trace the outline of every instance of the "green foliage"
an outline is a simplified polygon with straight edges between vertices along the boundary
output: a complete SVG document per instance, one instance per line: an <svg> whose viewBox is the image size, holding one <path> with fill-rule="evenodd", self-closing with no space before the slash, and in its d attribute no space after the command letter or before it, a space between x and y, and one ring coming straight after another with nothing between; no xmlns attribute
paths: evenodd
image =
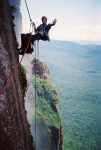
<svg viewBox="0 0 101 150"><path fill-rule="evenodd" d="M20 65L20 69L22 73L23 72L25 74L26 74L26 70L24 66L22 65Z"/></svg>
<svg viewBox="0 0 101 150"><path fill-rule="evenodd" d="M23 88L23 90L24 96L27 90L28 84L27 83L26 74L26 70L24 66L20 65L19 67L21 74L21 80Z"/></svg>
<svg viewBox="0 0 101 150"><path fill-rule="evenodd" d="M64 131L64 135L63 142L64 150L101 150L101 62L100 64L101 58L101 46L99 45L81 45L67 41L55 41L55 40L48 43L40 43L41 49L43 51L40 55L40 59L43 60L47 61L51 74L51 78L55 85L59 95L60 100L59 109L60 113L61 113Z"/></svg>
<svg viewBox="0 0 101 150"><path fill-rule="evenodd" d="M51 108L50 103L48 100L47 102L45 98L42 98L37 95L36 100L37 98L37 104L36 105L38 114L40 114L43 119L44 117L44 120L48 126L55 126L56 128L60 128L61 123L61 119L59 113L57 112L58 113L54 112L55 111Z"/></svg>
<svg viewBox="0 0 101 150"><path fill-rule="evenodd" d="M56 104L58 102L56 102L59 98L57 94L56 90L50 79L45 79L47 80L42 79L41 80L39 76L37 76L36 81L36 104L37 114L41 116L41 117L38 117L37 118L37 122L41 123L44 122L49 126L54 126L59 129L61 125L61 118L59 112L55 112L52 107L52 105ZM34 81L34 77L33 80L33 85L35 84ZM40 121L40 118L42 119ZM39 118L39 121L38 119L38 118Z"/></svg>
<svg viewBox="0 0 101 150"><path fill-rule="evenodd" d="M51 81L50 78L45 79L47 80L41 79L39 78L41 77L37 76L36 81L36 87L37 95L42 98L45 98L47 102L48 100L49 102L49 103L53 105L58 103L59 98L54 85Z"/></svg>

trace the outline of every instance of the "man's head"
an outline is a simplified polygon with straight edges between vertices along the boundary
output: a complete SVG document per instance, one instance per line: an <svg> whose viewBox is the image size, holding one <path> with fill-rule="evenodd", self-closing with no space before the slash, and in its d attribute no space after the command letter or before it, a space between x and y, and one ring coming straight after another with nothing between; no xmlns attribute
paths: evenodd
<svg viewBox="0 0 101 150"><path fill-rule="evenodd" d="M47 23L47 17L43 16L42 19L42 23L45 24Z"/></svg>

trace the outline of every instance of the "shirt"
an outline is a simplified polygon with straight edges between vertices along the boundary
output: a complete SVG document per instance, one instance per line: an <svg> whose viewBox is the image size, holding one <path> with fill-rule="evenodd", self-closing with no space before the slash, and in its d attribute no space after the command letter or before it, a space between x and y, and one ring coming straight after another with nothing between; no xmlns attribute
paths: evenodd
<svg viewBox="0 0 101 150"><path fill-rule="evenodd" d="M43 40L47 40L50 41L49 35L49 31L51 28L51 26L55 25L53 24L47 24L49 25L45 24L42 24L37 27L37 31L44 37Z"/></svg>

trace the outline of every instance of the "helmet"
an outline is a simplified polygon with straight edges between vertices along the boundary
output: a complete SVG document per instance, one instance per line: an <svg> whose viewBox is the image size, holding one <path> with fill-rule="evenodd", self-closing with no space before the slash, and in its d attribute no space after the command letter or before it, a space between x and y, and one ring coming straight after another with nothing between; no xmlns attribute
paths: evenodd
<svg viewBox="0 0 101 150"><path fill-rule="evenodd" d="M46 16L42 16L41 20L42 19L43 22L44 17L47 21L47 17Z"/></svg>

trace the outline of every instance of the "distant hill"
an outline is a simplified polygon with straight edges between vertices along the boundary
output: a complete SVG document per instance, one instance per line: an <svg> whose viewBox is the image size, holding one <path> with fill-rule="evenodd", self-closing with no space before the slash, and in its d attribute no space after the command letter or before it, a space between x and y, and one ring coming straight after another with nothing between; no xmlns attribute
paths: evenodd
<svg viewBox="0 0 101 150"><path fill-rule="evenodd" d="M59 110L61 113L62 118L63 122L64 132L64 140L63 144L64 146L64 150L100 150L101 148L101 113L101 58L101 45L82 45L67 41L54 41L56 40L49 42L44 42L40 41L40 60L47 62L49 66L51 78L57 89L60 99Z"/></svg>

